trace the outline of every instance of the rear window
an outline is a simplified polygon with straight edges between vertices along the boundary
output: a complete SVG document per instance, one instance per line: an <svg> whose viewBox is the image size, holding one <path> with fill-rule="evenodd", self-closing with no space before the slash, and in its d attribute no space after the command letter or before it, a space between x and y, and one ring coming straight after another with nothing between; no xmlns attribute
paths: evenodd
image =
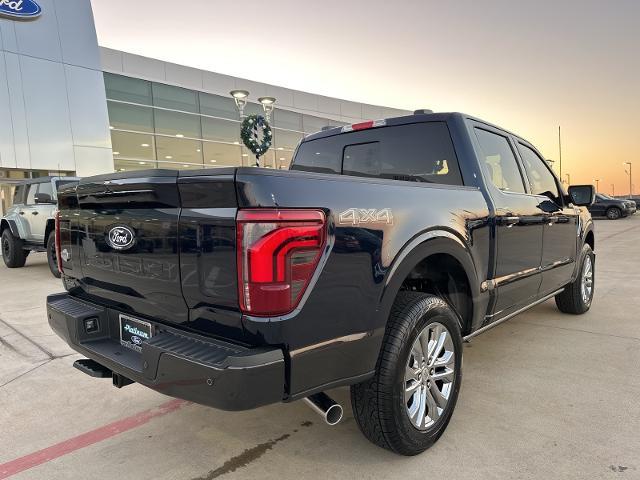
<svg viewBox="0 0 640 480"><path fill-rule="evenodd" d="M13 204L22 204L24 201L24 195L26 187L25 185L17 185L15 189L13 200Z"/></svg>
<svg viewBox="0 0 640 480"><path fill-rule="evenodd" d="M305 171L410 181L459 185L463 184L456 156L447 126L445 122L428 122L362 130L304 142L300 145L291 169Z"/></svg>

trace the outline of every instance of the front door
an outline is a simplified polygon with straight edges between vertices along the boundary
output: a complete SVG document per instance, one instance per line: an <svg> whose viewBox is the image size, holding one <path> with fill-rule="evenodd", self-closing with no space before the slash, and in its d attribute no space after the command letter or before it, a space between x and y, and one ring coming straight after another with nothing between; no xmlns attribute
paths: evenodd
<svg viewBox="0 0 640 480"><path fill-rule="evenodd" d="M566 285L570 280L573 273L575 260L577 253L578 227L579 212L571 205L565 204L565 196L559 186L559 182L547 164L531 145L519 141L517 146L530 186L531 192L536 195L539 202L539 207L545 212L545 217L542 260L541 262L542 280L540 291L540 297L551 293Z"/></svg>
<svg viewBox="0 0 640 480"><path fill-rule="evenodd" d="M486 323L499 319L533 302L537 297L541 280L540 271L543 243L543 234L545 214L539 207L539 201L536 196L530 194L514 151L515 146L507 135L496 129L479 124L474 129L480 152L479 157L482 165L486 183L495 207L495 262L494 271L489 281L497 293L492 310L490 310Z"/></svg>

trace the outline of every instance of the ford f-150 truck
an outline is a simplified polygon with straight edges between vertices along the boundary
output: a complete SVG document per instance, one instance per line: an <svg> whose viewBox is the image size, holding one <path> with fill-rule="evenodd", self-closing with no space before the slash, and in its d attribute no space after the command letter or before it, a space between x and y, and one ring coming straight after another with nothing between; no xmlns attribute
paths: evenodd
<svg viewBox="0 0 640 480"><path fill-rule="evenodd" d="M66 292L48 296L48 320L54 331L85 357L73 365L91 376L111 378L118 388L135 381L165 394L225 410L241 410L304 398L332 424L342 417L342 408L323 392L349 384L354 417L365 436L375 444L408 456L430 447L444 431L452 415L461 383L463 341L552 297L561 311L578 315L590 309L594 291L594 235L588 209L595 196L591 185L573 186L566 192L539 152L526 140L494 125L463 114L417 112L413 115L334 128L305 137L298 147L289 171L239 167L193 171L147 170L90 177L60 191L56 233L59 267Z"/></svg>

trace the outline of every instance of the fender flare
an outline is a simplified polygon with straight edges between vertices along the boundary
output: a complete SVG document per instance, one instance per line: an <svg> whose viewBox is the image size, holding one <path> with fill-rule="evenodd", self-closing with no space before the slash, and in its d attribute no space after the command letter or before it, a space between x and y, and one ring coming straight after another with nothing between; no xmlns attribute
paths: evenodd
<svg viewBox="0 0 640 480"><path fill-rule="evenodd" d="M437 229L421 233L408 242L397 255L389 269L384 288L379 301L379 311L385 326L395 299L402 284L412 269L425 258L435 254L448 254L457 260L464 269L472 294L472 302L473 308L472 317L476 315L477 301L481 294L480 287L481 281L478 277L478 273L469 248L464 241L455 234L446 230Z"/></svg>
<svg viewBox="0 0 640 480"><path fill-rule="evenodd" d="M48 238L51 231L55 230L55 220L51 218L47 220L47 223L45 228L44 243L44 247L48 246L47 245Z"/></svg>
<svg viewBox="0 0 640 480"><path fill-rule="evenodd" d="M2 219L2 223L6 223L8 226L13 236L17 238L20 238L19 232L17 226L17 225L14 220L8 219ZM1 229L4 230L5 227Z"/></svg>

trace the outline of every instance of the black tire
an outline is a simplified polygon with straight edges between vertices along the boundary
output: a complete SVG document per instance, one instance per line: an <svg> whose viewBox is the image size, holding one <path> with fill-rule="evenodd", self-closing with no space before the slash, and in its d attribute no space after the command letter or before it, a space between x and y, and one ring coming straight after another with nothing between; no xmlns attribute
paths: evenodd
<svg viewBox="0 0 640 480"><path fill-rule="evenodd" d="M388 322L376 368L376 372L373 378L351 387L351 402L356 421L363 434L374 444L402 455L415 455L424 451L434 444L447 427L453 413L461 384L462 348L462 340L458 318L445 301L435 296L414 292L400 292L395 302ZM405 369L412 353L412 346L420 333L435 321L446 328L452 341L454 364L453 380L446 405L435 422L428 428L420 431L410 420L405 399Z"/></svg>
<svg viewBox="0 0 640 480"><path fill-rule="evenodd" d="M610 220L616 220L622 217L622 210L617 207L611 207L606 210L606 217Z"/></svg>
<svg viewBox="0 0 640 480"><path fill-rule="evenodd" d="M59 278L61 277L61 273L58 269L57 262L57 258L55 246L55 231L50 231L47 241L47 258L49 267L51 272L54 277Z"/></svg>
<svg viewBox="0 0 640 480"><path fill-rule="evenodd" d="M25 253L22 240L13 236L10 230L8 228L3 231L1 238L2 255L5 265L9 268L19 268L25 265L27 255Z"/></svg>
<svg viewBox="0 0 640 480"><path fill-rule="evenodd" d="M580 268L576 280L567 286L564 291L555 296L555 301L558 308L562 313L577 314L582 314L588 311L592 303L595 287L595 256L589 244L585 244L582 249L580 257ZM583 298L582 285L583 279L588 262L590 262L591 280L591 285L590 292Z"/></svg>

